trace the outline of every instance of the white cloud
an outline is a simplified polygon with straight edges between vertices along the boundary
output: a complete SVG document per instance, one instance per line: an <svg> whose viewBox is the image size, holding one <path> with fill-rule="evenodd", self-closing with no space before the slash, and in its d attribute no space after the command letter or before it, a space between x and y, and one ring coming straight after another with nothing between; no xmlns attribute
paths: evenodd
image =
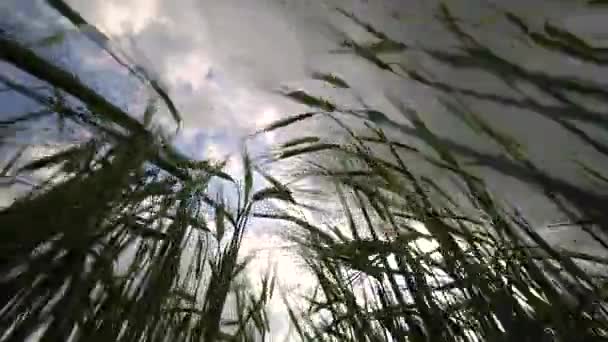
<svg viewBox="0 0 608 342"><path fill-rule="evenodd" d="M261 129L270 124L276 120L280 118L280 116L276 108L272 107L268 107L262 109L260 114L256 115L255 125L257 129Z"/></svg>
<svg viewBox="0 0 608 342"><path fill-rule="evenodd" d="M267 308L269 315L273 340L283 340L289 332L290 323L287 311L282 298L282 293L287 295L290 301L296 301L295 305L299 304L300 296L312 291L316 283L314 276L303 267L289 243L271 231L260 234L248 234L244 240L241 251L242 255L255 254L255 258L247 268L248 276L254 284L258 284L260 277L270 269L274 270L278 278L278 283L272 298Z"/></svg>
<svg viewBox="0 0 608 342"><path fill-rule="evenodd" d="M226 159L229 155L229 153L220 145L211 143L206 146L205 150L205 154L208 158L216 160L222 160Z"/></svg>
<svg viewBox="0 0 608 342"><path fill-rule="evenodd" d="M230 135L236 137L242 136L254 130L260 122L267 122L269 108L283 115L293 111L295 107L286 101L280 101L270 91L284 82L305 80L307 67L315 51L328 51L331 45L323 33L314 26L303 25L321 12L319 6L313 4L299 5L271 0L257 1L232 0L220 1L207 0L201 1L184 0L166 1L93 1L75 0L69 2L89 20L130 50L135 44L137 52L136 60L159 75L169 87L169 91L184 116L184 125L188 127L221 128L230 131Z"/></svg>
<svg viewBox="0 0 608 342"><path fill-rule="evenodd" d="M113 0L107 0L103 1L92 1L95 8L93 20L100 29L107 34L115 36L131 33L138 33L145 29L153 20L163 20L162 13L159 12L159 0L131 0L127 1ZM78 7L87 5L75 2L74 6Z"/></svg>
<svg viewBox="0 0 608 342"><path fill-rule="evenodd" d="M191 87L193 92L201 90L204 81L210 70L210 64L203 51L199 50L197 51L193 51L185 56L173 56L167 60L167 65L164 67L169 71L166 77L172 87L176 87L183 83L187 84Z"/></svg>

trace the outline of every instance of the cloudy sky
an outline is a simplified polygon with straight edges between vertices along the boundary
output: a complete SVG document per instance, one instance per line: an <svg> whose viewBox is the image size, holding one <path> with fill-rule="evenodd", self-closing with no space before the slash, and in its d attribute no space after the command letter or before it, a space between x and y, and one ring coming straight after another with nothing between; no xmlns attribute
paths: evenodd
<svg viewBox="0 0 608 342"><path fill-rule="evenodd" d="M281 87L302 88L324 96L347 108L366 105L382 111L399 123L404 120L387 97L397 98L422 114L429 125L441 135L486 151L497 151L443 111L434 93L423 87L378 69L352 55L331 53L346 36L359 40L372 40L372 36L332 9L341 7L374 24L391 38L412 45L446 48L456 43L433 19L438 2L426 0L97 0L68 0L72 6L113 40L116 48L125 51L138 63L157 76L165 86L184 117L184 125L175 142L183 152L196 158L228 158L228 171L238 174L240 167L239 156L245 137L272 121L307 109L276 94ZM546 19L584 35L595 42L607 43L603 9L587 10L572 0L462 0L448 2L455 14L480 29L482 40L504 55L532 69L552 71L602 81L608 75L607 71L522 45L503 21L496 19L495 8L502 7L518 13L540 26ZM0 5L0 20L4 27L28 31L33 40L64 30L69 38L59 47L50 47L47 51L60 63L76 67L83 80L136 115L141 115L147 94L137 88L111 58L76 33L40 0L4 0ZM570 161L575 157L605 167L591 150L553 124L526 111L478 105L484 116L522 141L533 160L573 182L584 182ZM541 224L549 222L554 209L538 199L520 183L486 170L484 174L500 195L522 206ZM436 66L420 55L405 56L389 56L397 61L434 69L441 78L497 92L509 91L492 78L472 71L465 73ZM266 249L264 254L283 243L270 230L256 229L247 242L246 250ZM324 83L309 80L312 71L334 72L353 87L347 90L335 89ZM277 133L260 136L246 145L254 154L263 152L283 137ZM27 103L0 95L6 113L21 110ZM287 274L292 270L289 259L273 256L269 257L281 261L282 273ZM296 285L307 281L293 276L285 278ZM10 67L0 64L0 72L11 72Z"/></svg>

